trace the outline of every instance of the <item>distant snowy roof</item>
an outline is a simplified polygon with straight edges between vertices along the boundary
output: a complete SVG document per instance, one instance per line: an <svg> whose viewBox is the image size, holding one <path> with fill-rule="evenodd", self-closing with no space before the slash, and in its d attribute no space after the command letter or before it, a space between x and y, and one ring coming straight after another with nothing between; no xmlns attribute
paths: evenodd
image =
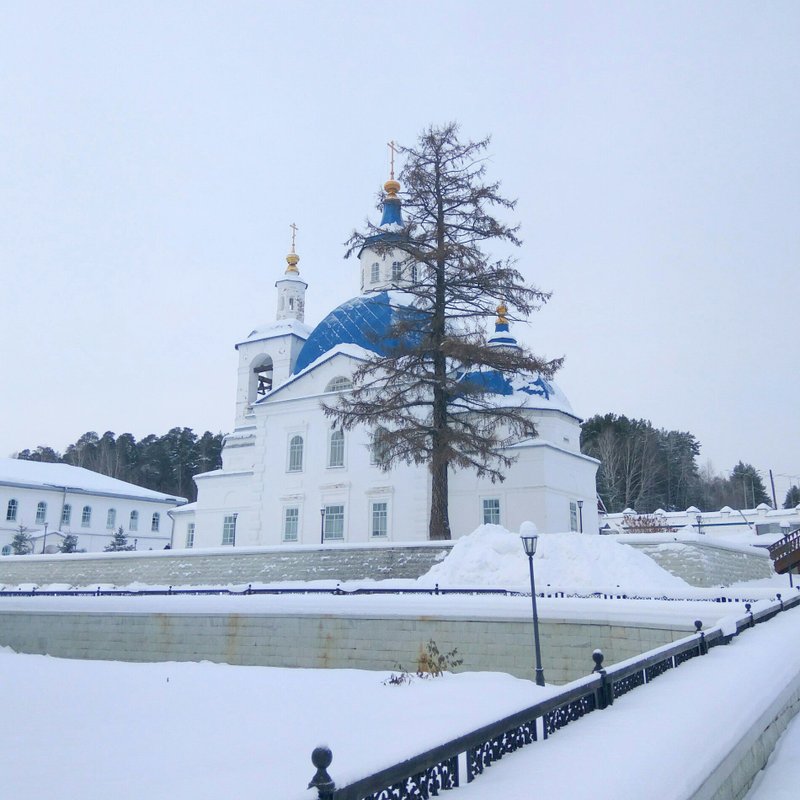
<svg viewBox="0 0 800 800"><path fill-rule="evenodd" d="M256 341L292 334L304 340L307 339L312 330L311 327L295 319L286 319L275 322L265 323L249 333L245 339L237 343L236 347L247 342Z"/></svg>
<svg viewBox="0 0 800 800"><path fill-rule="evenodd" d="M164 494L94 472L83 468L61 463L48 463L8 458L1 458L0 463L0 483L60 489L66 487L69 491L138 498L155 501L185 503L185 498Z"/></svg>

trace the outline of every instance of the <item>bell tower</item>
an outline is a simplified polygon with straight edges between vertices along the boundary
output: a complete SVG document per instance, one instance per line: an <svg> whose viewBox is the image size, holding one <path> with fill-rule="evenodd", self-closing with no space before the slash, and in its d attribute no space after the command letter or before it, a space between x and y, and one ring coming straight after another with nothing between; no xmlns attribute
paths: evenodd
<svg viewBox="0 0 800 800"><path fill-rule="evenodd" d="M275 285L278 291L276 320L295 319L300 322L304 322L305 293L308 285L300 278L299 270L297 266L300 260L295 250L295 243L296 233L298 229L296 225L291 223L292 237L291 251L286 257L287 266L283 278L276 281Z"/></svg>

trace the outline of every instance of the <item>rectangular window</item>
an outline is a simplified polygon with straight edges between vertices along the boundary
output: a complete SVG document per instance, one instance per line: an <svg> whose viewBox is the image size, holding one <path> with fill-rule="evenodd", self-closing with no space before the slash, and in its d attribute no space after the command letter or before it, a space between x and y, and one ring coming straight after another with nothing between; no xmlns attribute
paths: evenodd
<svg viewBox="0 0 800 800"><path fill-rule="evenodd" d="M402 274L401 264L398 261L392 262L392 280L397 281L401 280Z"/></svg>
<svg viewBox="0 0 800 800"><path fill-rule="evenodd" d="M160 526L160 513L156 512L152 514L151 525L151 532L159 532Z"/></svg>
<svg viewBox="0 0 800 800"><path fill-rule="evenodd" d="M69 526L71 521L71 504L64 504L62 511L61 520L61 526Z"/></svg>
<svg viewBox="0 0 800 800"><path fill-rule="evenodd" d="M283 523L283 541L288 542L295 542L298 540L299 520L299 508L295 506L284 508Z"/></svg>
<svg viewBox="0 0 800 800"><path fill-rule="evenodd" d="M370 279L371 283L377 283L379 280L380 271L379 273L379 262L374 262L371 266Z"/></svg>
<svg viewBox="0 0 800 800"><path fill-rule="evenodd" d="M47 504L43 501L38 503L37 507L36 516L35 520L37 524L43 524L46 519Z"/></svg>
<svg viewBox="0 0 800 800"><path fill-rule="evenodd" d="M18 502L15 498L8 501L6 521L16 521L18 506Z"/></svg>
<svg viewBox="0 0 800 800"><path fill-rule="evenodd" d="M192 548L194 544L195 527L195 523L188 523L187 527L186 540L185 548Z"/></svg>
<svg viewBox="0 0 800 800"><path fill-rule="evenodd" d="M329 442L329 450L328 467L344 467L344 432L340 429L331 431Z"/></svg>
<svg viewBox="0 0 800 800"><path fill-rule="evenodd" d="M325 540L342 540L344 537L344 505L338 504L336 505L328 505L324 506L324 522L323 531Z"/></svg>
<svg viewBox="0 0 800 800"><path fill-rule="evenodd" d="M91 516L92 510L90 506L84 506L82 510L82 516L81 523L82 527L90 527L91 523Z"/></svg>
<svg viewBox="0 0 800 800"><path fill-rule="evenodd" d="M577 503L574 501L570 501L570 531L577 532L578 530L578 514Z"/></svg>
<svg viewBox="0 0 800 800"><path fill-rule="evenodd" d="M483 518L483 524L500 524L500 502L499 498L486 498L482 500Z"/></svg>
<svg viewBox="0 0 800 800"><path fill-rule="evenodd" d="M384 501L380 501L371 503L371 537L386 537L388 533L388 503Z"/></svg>
<svg viewBox="0 0 800 800"><path fill-rule="evenodd" d="M236 515L224 516L223 528L222 545L235 545L236 519Z"/></svg>
<svg viewBox="0 0 800 800"><path fill-rule="evenodd" d="M139 519L138 511L134 510L130 512L129 523L129 529L132 533L138 531L138 517Z"/></svg>
<svg viewBox="0 0 800 800"><path fill-rule="evenodd" d="M106 529L114 529L116 522L116 510L112 508L108 510L107 514L107 518Z"/></svg>

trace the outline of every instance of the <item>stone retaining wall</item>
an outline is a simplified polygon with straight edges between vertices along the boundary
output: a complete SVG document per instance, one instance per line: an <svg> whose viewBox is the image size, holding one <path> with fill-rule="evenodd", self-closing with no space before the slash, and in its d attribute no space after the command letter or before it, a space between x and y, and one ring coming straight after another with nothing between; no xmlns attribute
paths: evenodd
<svg viewBox="0 0 800 800"><path fill-rule="evenodd" d="M451 542L413 545L373 545L357 547L330 545L315 547L306 546L213 551L187 550L41 556L9 556L0 558L0 585L37 584L67 584L71 586L92 586L102 584L125 586L133 583L168 586L205 585L225 585L321 579L345 580L397 578L417 578L446 556L453 544Z"/></svg>
<svg viewBox="0 0 800 800"><path fill-rule="evenodd" d="M413 672L427 642L433 638L441 653L456 649L464 664L457 671L478 670L502 671L532 680L534 659L531 623L513 619L474 619L444 616L360 616L287 613L227 614L3 611L0 605L0 643L21 652L70 658L115 660L140 662L208 660L233 664L295 667L397 670L399 664ZM689 628L651 624L622 626L570 620L540 622L543 666L548 683L564 683L592 672L592 650L602 648L608 665L685 636Z"/></svg>

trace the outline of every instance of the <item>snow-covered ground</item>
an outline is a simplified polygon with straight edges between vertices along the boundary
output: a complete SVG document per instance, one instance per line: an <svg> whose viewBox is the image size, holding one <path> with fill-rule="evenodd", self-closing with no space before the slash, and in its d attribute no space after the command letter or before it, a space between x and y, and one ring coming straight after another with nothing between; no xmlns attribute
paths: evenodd
<svg viewBox="0 0 800 800"><path fill-rule="evenodd" d="M18 654L0 650L0 669L6 689L0 695L0 785L3 797L32 800L56 796L122 800L146 797L200 800L230 796L313 798L304 788L314 771L309 759L312 748L326 742L335 753L330 772L340 785L534 703L556 689L496 673L468 673L399 686L385 685L386 673L345 670L308 670L184 663L138 664L74 661ZM474 782L454 792L453 800L498 797L526 800L535 793L553 800L593 797L597 800L676 800L683 798L731 745L800 671L800 611L792 610L739 636L730 646L717 648L621 698L612 708L590 715L549 738L506 757ZM754 796L754 800L779 797L770 793Z"/></svg>
<svg viewBox="0 0 800 800"><path fill-rule="evenodd" d="M195 663L138 664L65 660L0 651L0 797L31 800L56 796L123 800L143 797L199 800L237 795L309 799L315 795L304 788L314 771L309 759L312 748L325 741L334 751L331 775L341 785L529 705L557 690L499 673L466 673L399 686L386 685L387 673L346 670L305 670ZM514 800L540 795L555 800L588 797L619 800L676 800L686 796L724 751L800 671L800 610L793 610L742 634L728 647L720 647L620 699L611 709L589 715L549 739L506 757L471 784L453 793L453 800L496 797ZM446 614L529 618L530 598L494 596L295 596L171 596L165 597L1 598L2 609L211 613L240 611L367 614ZM620 586L620 591L703 598L714 591L691 589L638 551L606 538L567 536L541 536L536 562L537 588L566 585L591 591ZM455 545L450 556L414 585L528 587L528 564L517 536L494 526L485 526ZM542 618L690 621L700 617L707 626L743 608L695 600L672 601L545 598L538 603ZM739 587L754 598L790 593L784 578ZM766 777L757 800L781 797ZM783 744L779 753L792 753L800 744Z"/></svg>

